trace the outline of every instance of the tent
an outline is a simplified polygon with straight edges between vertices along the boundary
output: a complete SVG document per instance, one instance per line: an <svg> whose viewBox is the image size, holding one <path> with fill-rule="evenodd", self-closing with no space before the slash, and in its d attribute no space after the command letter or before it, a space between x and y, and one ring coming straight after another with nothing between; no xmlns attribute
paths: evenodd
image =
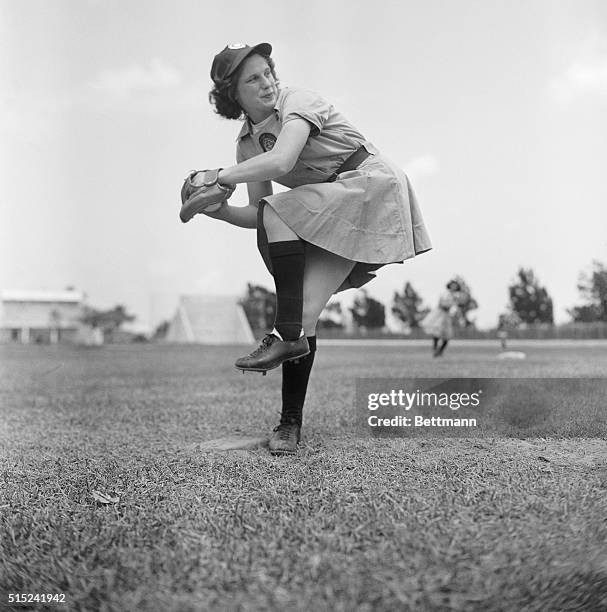
<svg viewBox="0 0 607 612"><path fill-rule="evenodd" d="M238 302L238 297L227 296L185 295L180 297L177 309L169 325L166 338L166 342L185 343L218 344L252 344L255 340L243 308Z"/></svg>

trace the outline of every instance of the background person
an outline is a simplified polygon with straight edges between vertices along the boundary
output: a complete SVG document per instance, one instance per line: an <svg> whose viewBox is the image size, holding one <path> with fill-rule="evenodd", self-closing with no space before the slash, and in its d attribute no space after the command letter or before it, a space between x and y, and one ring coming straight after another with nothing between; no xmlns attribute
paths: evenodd
<svg viewBox="0 0 607 612"><path fill-rule="evenodd" d="M454 327L453 320L458 314L459 309L458 302L458 294L461 290L459 283L454 280L450 280L446 286L446 290L441 295L437 307L431 310L425 318L420 323L421 328L429 335L433 337L433 356L438 357L442 356L449 341L454 336Z"/></svg>

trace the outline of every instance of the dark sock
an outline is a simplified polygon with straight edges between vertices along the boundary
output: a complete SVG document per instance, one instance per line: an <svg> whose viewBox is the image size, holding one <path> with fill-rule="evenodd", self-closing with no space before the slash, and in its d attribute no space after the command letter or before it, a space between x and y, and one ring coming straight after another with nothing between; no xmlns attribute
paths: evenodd
<svg viewBox="0 0 607 612"><path fill-rule="evenodd" d="M441 353L442 354L446 347L448 343L448 340L443 340L443 341L440 348L438 352L440 356Z"/></svg>
<svg viewBox="0 0 607 612"><path fill-rule="evenodd" d="M295 340L300 336L302 328L303 294L303 281L305 262L305 254L304 245L301 240L293 240L269 243L269 250L276 290L276 314L274 326L284 340Z"/></svg>
<svg viewBox="0 0 607 612"><path fill-rule="evenodd" d="M310 350L309 354L295 361L286 362L282 364L282 407L281 422L288 422L293 418L301 427L302 423L303 408L310 374L314 361L316 349L316 336L309 336L308 339Z"/></svg>
<svg viewBox="0 0 607 612"><path fill-rule="evenodd" d="M433 340L433 349L436 353L436 351L438 347L438 340L440 340L436 337L434 337Z"/></svg>

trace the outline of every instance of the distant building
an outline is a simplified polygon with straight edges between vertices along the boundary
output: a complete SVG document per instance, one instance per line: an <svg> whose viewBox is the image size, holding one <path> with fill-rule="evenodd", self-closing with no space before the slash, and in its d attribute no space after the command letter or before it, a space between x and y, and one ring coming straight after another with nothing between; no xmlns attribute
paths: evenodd
<svg viewBox="0 0 607 612"><path fill-rule="evenodd" d="M82 332L83 326L79 320L82 314L85 296L83 292L72 290L62 291L5 291L0 294L0 343L40 344L73 343L77 342Z"/></svg>

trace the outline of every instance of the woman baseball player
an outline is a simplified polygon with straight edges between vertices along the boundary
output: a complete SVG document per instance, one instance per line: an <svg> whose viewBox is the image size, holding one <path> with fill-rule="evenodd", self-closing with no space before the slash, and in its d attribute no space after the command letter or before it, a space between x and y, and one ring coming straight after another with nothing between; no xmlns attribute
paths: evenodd
<svg viewBox="0 0 607 612"><path fill-rule="evenodd" d="M457 315L459 307L458 302L459 295L461 288L460 284L455 280L450 280L446 286L446 290L441 294L437 307L431 310L425 318L420 323L420 327L433 338L433 356L438 357L442 356L449 341L454 336L453 325L453 318Z"/></svg>
<svg viewBox="0 0 607 612"><path fill-rule="evenodd" d="M241 370L265 372L282 364L282 417L269 442L272 454L294 454L300 438L304 400L316 349L316 322L331 296L338 291L360 287L373 278L376 270L386 264L402 262L432 248L414 193L404 172L385 157L324 98L304 89L279 87L269 43L254 45L230 44L215 56L210 74L214 85L209 97L217 113L229 119L244 119L237 141L237 165L189 176L182 192L181 220L185 222L199 212L240 227L257 229L259 250L275 282L277 305L274 329L252 353L237 360L235 366ZM226 201L238 183L247 183L249 205L232 207ZM291 189L273 195L272 180Z"/></svg>

